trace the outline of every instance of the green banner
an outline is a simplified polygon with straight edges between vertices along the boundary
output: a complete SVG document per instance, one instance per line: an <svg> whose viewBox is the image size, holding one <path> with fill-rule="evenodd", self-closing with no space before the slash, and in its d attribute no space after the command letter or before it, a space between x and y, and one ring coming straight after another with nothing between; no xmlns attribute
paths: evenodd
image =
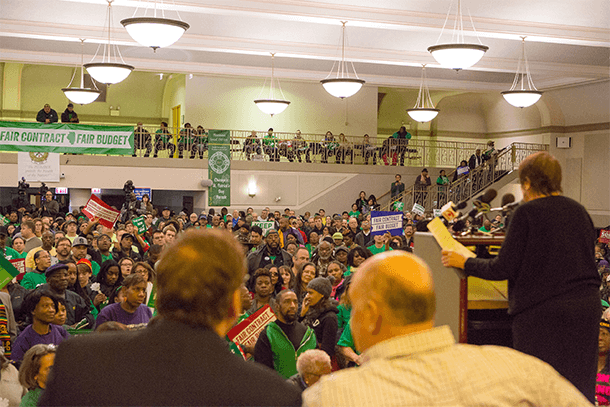
<svg viewBox="0 0 610 407"><path fill-rule="evenodd" d="M134 128L130 126L110 126L75 124L65 124L57 123L53 124L18 122L0 121L0 150L9 151L95 154L132 155L134 143Z"/></svg>
<svg viewBox="0 0 610 407"><path fill-rule="evenodd" d="M15 266L2 255L0 255L0 289L4 288L11 280L19 274L19 272Z"/></svg>
<svg viewBox="0 0 610 407"><path fill-rule="evenodd" d="M231 202L230 196L231 184L231 177L230 168L231 164L230 153L230 130L210 130L208 138L208 177L214 183L209 189L209 206L230 206Z"/></svg>

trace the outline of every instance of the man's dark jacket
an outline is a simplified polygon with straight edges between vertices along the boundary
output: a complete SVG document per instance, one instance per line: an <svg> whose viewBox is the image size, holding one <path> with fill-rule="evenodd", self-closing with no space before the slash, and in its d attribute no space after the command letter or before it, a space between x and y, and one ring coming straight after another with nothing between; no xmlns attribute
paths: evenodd
<svg viewBox="0 0 610 407"><path fill-rule="evenodd" d="M269 250L267 244L262 244L257 251L249 253L247 259L248 269L248 273L252 276L256 269L265 267L268 264L274 263L273 264L278 267L284 265L291 267L293 266L292 256L286 251L278 248L279 252L276 256L276 260L272 262L270 256Z"/></svg>
<svg viewBox="0 0 610 407"><path fill-rule="evenodd" d="M211 330L190 327L181 323L162 319L143 330L128 332L108 332L77 337L63 342L59 348L46 390L39 401L40 406L267 406L301 406L300 391L277 374L259 364L247 362L230 352L227 342Z"/></svg>

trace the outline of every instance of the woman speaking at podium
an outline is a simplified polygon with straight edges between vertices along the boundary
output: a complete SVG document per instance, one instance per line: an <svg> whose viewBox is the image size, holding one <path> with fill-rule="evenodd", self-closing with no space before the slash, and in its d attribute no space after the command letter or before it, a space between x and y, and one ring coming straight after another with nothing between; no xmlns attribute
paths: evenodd
<svg viewBox="0 0 610 407"><path fill-rule="evenodd" d="M599 324L601 316L601 304L599 291L600 279L594 262L595 231L592 221L584 207L577 202L561 195L561 168L559 162L547 152L540 152L527 157L519 166L519 176L524 202L515 210L503 245L498 256L493 259L466 258L456 252L442 251L443 266L462 268L467 275L489 280L508 280L509 313L512 317L513 344L515 349L538 358L548 363L580 390L591 402L595 401Z"/></svg>

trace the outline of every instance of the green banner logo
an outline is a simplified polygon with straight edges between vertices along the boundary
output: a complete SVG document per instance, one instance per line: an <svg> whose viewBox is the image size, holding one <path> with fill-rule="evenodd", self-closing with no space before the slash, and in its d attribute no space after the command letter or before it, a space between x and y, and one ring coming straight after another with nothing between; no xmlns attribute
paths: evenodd
<svg viewBox="0 0 610 407"><path fill-rule="evenodd" d="M213 182L213 186L209 188L209 206L230 206L231 202L230 196L231 184L231 177L230 168L231 164L230 157L230 130L210 130L208 140L209 155L208 166L208 177Z"/></svg>
<svg viewBox="0 0 610 407"><path fill-rule="evenodd" d="M0 150L9 151L44 152L90 154L102 154L125 155L133 153L134 139L134 128L130 126L107 126L76 124L55 124L33 123L0 121Z"/></svg>

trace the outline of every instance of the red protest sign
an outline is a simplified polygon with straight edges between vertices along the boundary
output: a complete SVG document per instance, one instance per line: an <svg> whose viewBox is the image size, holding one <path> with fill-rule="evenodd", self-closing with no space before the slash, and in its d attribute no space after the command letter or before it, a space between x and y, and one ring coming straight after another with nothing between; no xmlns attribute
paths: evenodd
<svg viewBox="0 0 610 407"><path fill-rule="evenodd" d="M276 320L275 315L269 305L266 305L232 328L227 334L230 340L237 344L243 344L249 346L254 346L260 333L271 322Z"/></svg>
<svg viewBox="0 0 610 407"><path fill-rule="evenodd" d="M90 219L94 220L98 220L100 224L106 227L111 228L113 227L121 212L112 208L95 195L91 195L91 196L82 212Z"/></svg>
<svg viewBox="0 0 610 407"><path fill-rule="evenodd" d="M607 244L610 243L610 230L604 229L603 228L600 232L599 241L601 243Z"/></svg>
<svg viewBox="0 0 610 407"><path fill-rule="evenodd" d="M16 277L17 281L21 281L26 272L25 259L13 259L8 261L19 271L19 273Z"/></svg>

